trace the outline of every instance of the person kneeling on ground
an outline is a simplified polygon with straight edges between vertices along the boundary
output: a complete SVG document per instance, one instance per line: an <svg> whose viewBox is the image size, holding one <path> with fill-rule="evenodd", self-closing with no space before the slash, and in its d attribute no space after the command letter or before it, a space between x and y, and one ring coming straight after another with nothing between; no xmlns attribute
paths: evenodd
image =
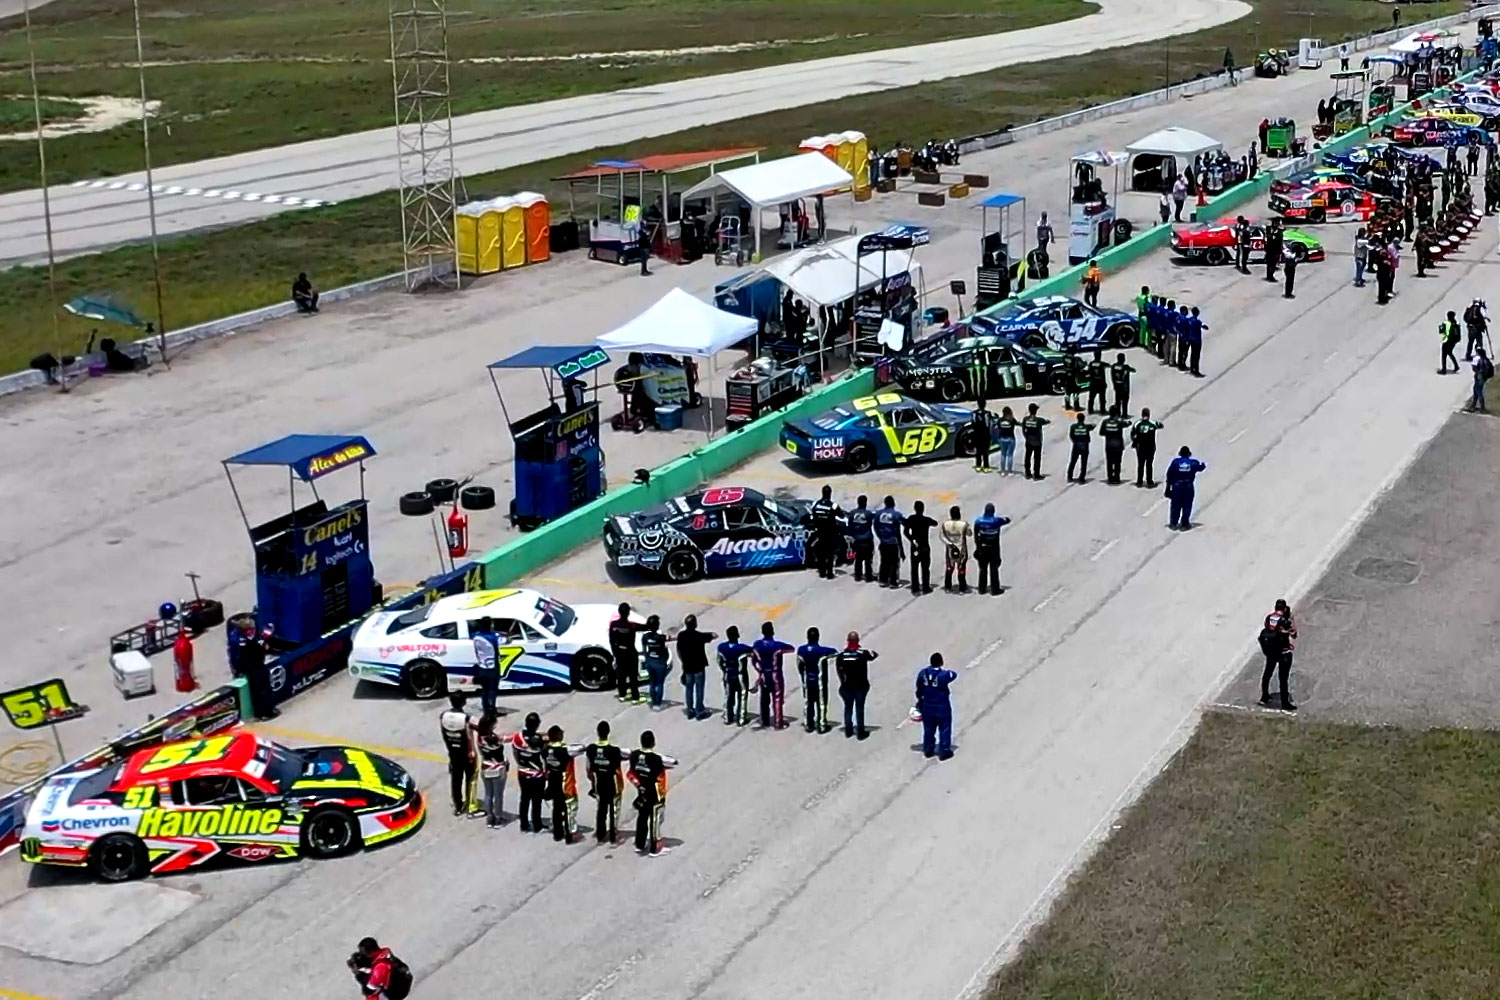
<svg viewBox="0 0 1500 1000"><path fill-rule="evenodd" d="M319 294L313 287L305 272L300 272L292 287L292 298L297 307L298 311L305 314L318 312L318 304Z"/></svg>

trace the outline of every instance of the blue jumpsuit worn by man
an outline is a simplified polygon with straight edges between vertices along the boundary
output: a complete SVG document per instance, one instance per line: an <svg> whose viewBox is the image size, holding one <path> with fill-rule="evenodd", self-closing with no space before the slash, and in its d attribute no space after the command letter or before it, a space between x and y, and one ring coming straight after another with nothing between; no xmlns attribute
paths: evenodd
<svg viewBox="0 0 1500 1000"><path fill-rule="evenodd" d="M821 644L819 628L811 627L807 631L807 642L796 650L799 672L803 683L804 699L804 725L807 732L827 733L830 728L828 718L829 675L828 661L839 652L833 648Z"/></svg>
<svg viewBox="0 0 1500 1000"><path fill-rule="evenodd" d="M753 653L752 648L740 641L740 634L736 625L726 627L725 640L717 646L717 658L723 680L725 705L724 714L724 724L745 726L748 722L749 663Z"/></svg>
<svg viewBox="0 0 1500 1000"><path fill-rule="evenodd" d="M923 725L923 754L930 759L936 753L940 760L948 760L953 756L952 743L952 715L950 685L957 677L957 672L944 669L942 653L932 653L929 664L918 673L916 679L916 698Z"/></svg>
<svg viewBox="0 0 1500 1000"><path fill-rule="evenodd" d="M1000 543L1001 528L1011 522L1009 518L996 516L994 503L987 503L983 515L973 521L973 534L979 575L978 593L999 595L1004 593L1000 583L1001 549Z"/></svg>
<svg viewBox="0 0 1500 1000"><path fill-rule="evenodd" d="M1195 476L1206 469L1205 463L1193 458L1189 447L1183 446L1174 460L1168 466L1165 479L1165 495L1170 501L1170 530L1187 530L1191 528L1191 516L1195 493Z"/></svg>
<svg viewBox="0 0 1500 1000"><path fill-rule="evenodd" d="M753 657L758 675L758 684L760 692L760 715L762 728L784 729L787 725L784 716L785 680L783 665L783 654L795 652L795 647L776 638L773 623L765 622L762 626L762 637L752 645Z"/></svg>
<svg viewBox="0 0 1500 1000"><path fill-rule="evenodd" d="M894 498L888 495L884 499L882 508L875 513L873 529L879 545L879 556L878 573L881 586L894 588L899 586L899 572L900 562L904 554L901 540L904 517L896 507Z"/></svg>
<svg viewBox="0 0 1500 1000"><path fill-rule="evenodd" d="M847 520L850 541L854 554L854 579L858 582L872 582L876 579L873 567L873 558L875 541L873 532L874 514L867 506L868 500L867 496L859 495L855 509L849 512Z"/></svg>
<svg viewBox="0 0 1500 1000"><path fill-rule="evenodd" d="M494 713L499 683L499 676L497 659L498 639L493 629L491 618L485 617L480 619L471 637L475 655L474 681L479 692L483 714Z"/></svg>

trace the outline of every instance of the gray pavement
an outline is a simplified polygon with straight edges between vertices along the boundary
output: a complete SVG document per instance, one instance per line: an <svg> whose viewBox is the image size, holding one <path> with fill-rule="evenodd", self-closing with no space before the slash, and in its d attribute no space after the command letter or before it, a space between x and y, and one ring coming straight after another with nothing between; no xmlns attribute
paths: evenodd
<svg viewBox="0 0 1500 1000"><path fill-rule="evenodd" d="M998 34L803 62L476 113L453 119L455 165L461 174L472 175L792 107L1057 58L1193 32L1247 15L1252 8L1239 0L1184 0L1168 5L1148 0L1097 0L1099 12L1077 20ZM308 200L340 201L396 188L395 130L386 128L156 169L158 232L166 234L237 224L293 209ZM52 189L55 252L65 257L149 238L149 218L143 173ZM0 265L45 261L46 249L41 190L0 195Z"/></svg>
<svg viewBox="0 0 1500 1000"><path fill-rule="evenodd" d="M1500 571L1490 551L1500 523L1494 500L1500 493L1500 427L1492 416L1456 413L1377 506L1298 608L1299 634L1291 686L1300 717L1372 725L1494 727L1500 724L1500 694L1494 682L1494 595L1500 586ZM1255 711L1262 660L1255 656L1227 692L1227 704ZM1424 370L1418 376L1430 381L1440 377ZM1467 373L1447 379L1468 383Z"/></svg>
<svg viewBox="0 0 1500 1000"><path fill-rule="evenodd" d="M674 853L654 862L588 844L568 848L444 816L435 706L369 695L340 678L296 701L270 731L290 742L357 740L401 758L438 800L428 827L404 844L350 860L166 879L156 887L199 900L173 919L175 896L148 905L114 896L121 918L160 926L122 954L91 964L40 957L92 927L88 914L28 902L78 881L8 863L0 869L0 916L18 904L50 929L0 947L0 987L46 997L165 996L302 997L350 989L341 960L361 935L379 935L415 966L421 996L510 987L549 997L956 996L980 981L1114 816L1184 738L1200 709L1242 665L1267 600L1304 592L1383 489L1435 433L1461 398L1461 385L1429 375L1436 318L1494 283L1493 229L1430 280L1402 278L1390 307L1349 286L1348 228L1326 227L1331 260L1302 268L1295 301L1253 276L1179 266L1159 254L1106 282L1103 300L1123 303L1142 283L1202 306L1210 326L1201 381L1141 359L1133 399L1166 421L1163 450L1188 442L1205 461L1196 531L1167 533L1162 497L1130 486L1064 484L1060 401L1042 400L1053 422L1043 483L975 474L959 462L833 481L840 498L886 492L974 510L990 499L1015 520L1006 541L1004 598L917 597L799 573L711 581L680 588L638 581L631 600L671 618L696 610L709 629L774 617L788 639L815 623L829 637L857 627L878 651L869 742L731 729L582 694L505 699L510 711L536 710L581 740L604 715L627 743L648 725L680 759L665 825ZM310 321L288 321L194 353L168 374L0 404L0 502L23 513L0 538L0 602L13 643L0 682L25 681L58 663L98 714L75 725L78 740L139 718L109 691L102 659L103 637L151 608L191 567L232 607L247 603L249 556L214 459L288 430L363 430L382 453L371 466L376 563L391 581L431 568L430 539L391 512L393 494L434 475L479 470L504 495L505 444L481 365L529 341L588 339L677 282L699 291L723 276L702 263L644 279L574 259L508 276L441 303L386 296ZM974 164L1057 211L1069 152L1118 145L1174 120L1243 145L1268 109L1301 113L1322 90L1309 73L1039 139ZM935 647L957 668L957 758L939 766L912 752L911 674ZM977 217L956 204L932 215L929 288L973 271ZM592 546L539 574L532 584L568 601L614 600L619 592ZM730 478L808 495L821 480L769 453ZM606 442L617 475L684 449L686 434ZM862 205L861 225L915 215L909 201ZM247 503L275 504L280 486L252 486ZM480 545L504 534L482 522Z"/></svg>

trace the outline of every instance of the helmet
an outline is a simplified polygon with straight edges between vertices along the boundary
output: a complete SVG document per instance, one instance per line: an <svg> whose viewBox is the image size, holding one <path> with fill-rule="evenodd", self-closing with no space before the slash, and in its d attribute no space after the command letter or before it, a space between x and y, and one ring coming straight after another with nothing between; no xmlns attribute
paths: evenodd
<svg viewBox="0 0 1500 1000"><path fill-rule="evenodd" d="M158 613L159 620L166 621L175 620L178 616L178 608L173 602L164 602L159 606Z"/></svg>

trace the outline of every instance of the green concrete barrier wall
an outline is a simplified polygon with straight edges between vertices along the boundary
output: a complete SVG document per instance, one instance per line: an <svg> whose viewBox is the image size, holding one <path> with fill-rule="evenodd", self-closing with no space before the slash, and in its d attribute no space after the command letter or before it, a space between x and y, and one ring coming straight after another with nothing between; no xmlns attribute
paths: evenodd
<svg viewBox="0 0 1500 1000"><path fill-rule="evenodd" d="M780 428L784 420L805 418L874 390L874 371L866 370L821 387L786 408L763 417L651 472L650 483L621 485L592 502L482 556L477 561L484 567L486 587L499 587L515 581L567 555L571 550L598 539L603 520L616 514L638 510L693 489L748 461L756 454L778 445Z"/></svg>

